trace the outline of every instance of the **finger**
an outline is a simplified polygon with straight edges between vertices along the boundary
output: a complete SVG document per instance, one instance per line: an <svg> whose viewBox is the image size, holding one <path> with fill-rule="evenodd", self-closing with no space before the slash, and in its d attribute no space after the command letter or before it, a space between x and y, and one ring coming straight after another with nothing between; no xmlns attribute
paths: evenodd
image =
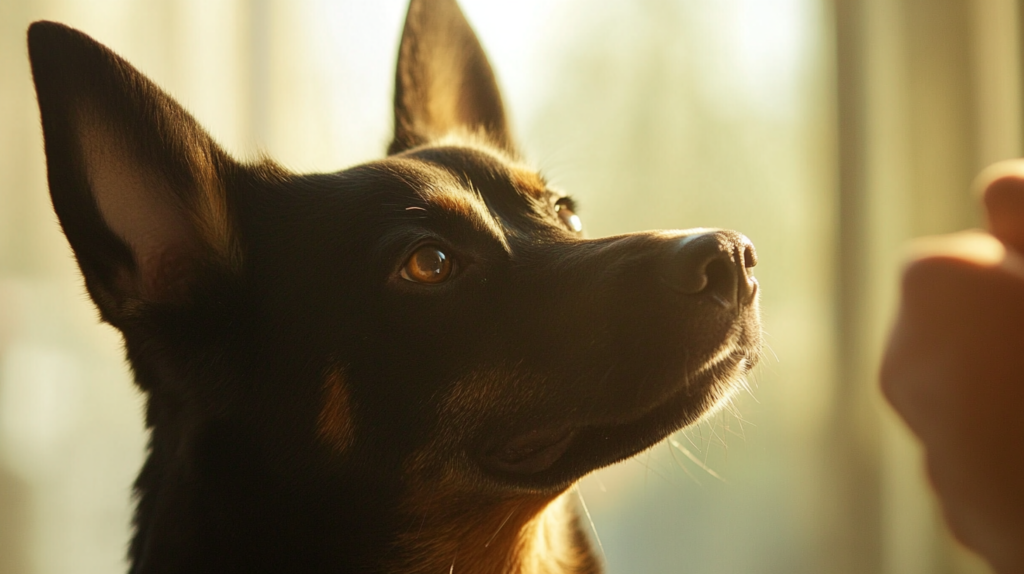
<svg viewBox="0 0 1024 574"><path fill-rule="evenodd" d="M976 181L975 187L979 190L986 210L988 230L1010 248L1024 253L1024 160L1009 160L992 165L981 173Z"/></svg>

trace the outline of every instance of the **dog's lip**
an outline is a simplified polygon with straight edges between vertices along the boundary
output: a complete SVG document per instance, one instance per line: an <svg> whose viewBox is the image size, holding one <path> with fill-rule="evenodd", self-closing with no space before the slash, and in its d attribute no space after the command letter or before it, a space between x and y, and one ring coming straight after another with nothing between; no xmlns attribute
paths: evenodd
<svg viewBox="0 0 1024 574"><path fill-rule="evenodd" d="M566 424L551 428L533 429L517 435L484 454L484 462L494 470L518 474L531 474L545 470L558 461L572 443L578 430L571 425Z"/></svg>

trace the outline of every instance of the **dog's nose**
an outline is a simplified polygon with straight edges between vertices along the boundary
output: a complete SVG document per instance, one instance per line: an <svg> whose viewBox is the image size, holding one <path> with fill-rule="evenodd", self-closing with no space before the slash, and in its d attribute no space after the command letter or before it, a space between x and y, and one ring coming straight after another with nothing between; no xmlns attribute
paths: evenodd
<svg viewBox="0 0 1024 574"><path fill-rule="evenodd" d="M732 231L710 231L678 239L673 249L671 269L666 275L672 288L684 294L705 296L726 308L749 304L757 292L757 283L749 270L757 264L756 252L751 241L743 235Z"/></svg>

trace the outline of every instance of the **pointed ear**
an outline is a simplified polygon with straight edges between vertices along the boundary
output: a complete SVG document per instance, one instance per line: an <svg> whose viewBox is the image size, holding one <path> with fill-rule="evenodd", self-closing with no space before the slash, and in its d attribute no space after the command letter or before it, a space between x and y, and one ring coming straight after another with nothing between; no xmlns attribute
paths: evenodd
<svg viewBox="0 0 1024 574"><path fill-rule="evenodd" d="M395 85L395 134L387 153L394 154L454 132L480 134L493 144L509 152L514 152L500 93L494 75L480 44L455 0L411 0L400 46Z"/></svg>
<svg viewBox="0 0 1024 574"><path fill-rule="evenodd" d="M120 57L80 32L56 23L36 22L28 30L31 65L41 113L52 203L93 297L106 319L114 324L140 302L180 302L188 298L189 291L200 272L213 266L234 268L240 265L223 175L238 166L179 105Z"/></svg>

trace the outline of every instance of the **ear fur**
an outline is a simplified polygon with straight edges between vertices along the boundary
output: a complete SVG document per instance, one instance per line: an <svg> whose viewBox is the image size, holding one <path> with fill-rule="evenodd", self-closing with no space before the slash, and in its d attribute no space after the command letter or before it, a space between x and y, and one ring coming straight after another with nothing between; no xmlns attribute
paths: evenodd
<svg viewBox="0 0 1024 574"><path fill-rule="evenodd" d="M387 153L394 154L455 132L483 135L489 142L509 152L514 152L500 93L492 70L482 47L455 0L411 0L400 45L395 88L395 134Z"/></svg>
<svg viewBox="0 0 1024 574"><path fill-rule="evenodd" d="M83 272L88 289L106 319L114 323L139 302L176 302L184 299L201 268L212 266L237 267L240 263L223 175L237 166L182 107L119 56L82 33L54 22L35 22L28 30L30 60L42 119L52 204Z"/></svg>

